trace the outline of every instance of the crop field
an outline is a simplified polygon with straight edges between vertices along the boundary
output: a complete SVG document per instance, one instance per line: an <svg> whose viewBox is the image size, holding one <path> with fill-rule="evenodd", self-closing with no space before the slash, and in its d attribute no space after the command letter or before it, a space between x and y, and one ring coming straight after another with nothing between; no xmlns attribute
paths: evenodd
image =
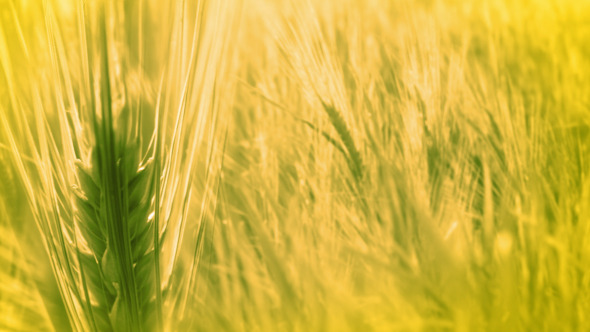
<svg viewBox="0 0 590 332"><path fill-rule="evenodd" d="M115 331L119 332L206 331L314 332L337 331L590 331L590 0L0 0L0 331Z"/></svg>

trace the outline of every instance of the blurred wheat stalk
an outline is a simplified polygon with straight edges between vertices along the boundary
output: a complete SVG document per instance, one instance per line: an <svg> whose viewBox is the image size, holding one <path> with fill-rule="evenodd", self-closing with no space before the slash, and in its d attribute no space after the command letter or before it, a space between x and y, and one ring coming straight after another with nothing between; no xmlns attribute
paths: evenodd
<svg viewBox="0 0 590 332"><path fill-rule="evenodd" d="M3 1L0 14L3 18L0 28L0 61L8 102L1 105L0 122L7 144L3 146L13 160L51 264L71 328L78 331L131 331L176 330L190 325L186 315L192 308L195 274L207 218L214 203L225 125L220 118L231 90L227 74L231 56L230 39L236 27L235 3L210 1L178 2L165 6L154 1L106 1L38 2ZM200 199L201 218L188 218L187 212L194 199ZM197 172L204 183L200 193L194 194L192 178ZM54 326L57 331L68 326ZM33 19L24 14L36 14Z"/></svg>

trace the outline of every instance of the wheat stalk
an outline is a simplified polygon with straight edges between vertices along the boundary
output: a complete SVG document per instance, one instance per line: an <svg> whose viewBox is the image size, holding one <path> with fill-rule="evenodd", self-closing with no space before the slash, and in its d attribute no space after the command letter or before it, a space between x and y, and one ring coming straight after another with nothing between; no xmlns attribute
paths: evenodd
<svg viewBox="0 0 590 332"><path fill-rule="evenodd" d="M0 245L0 265L4 268L0 269L0 303L2 303L2 310L0 314L0 330L11 331L25 331L29 330L46 331L50 329L50 318L47 313L35 284L35 275L33 271L33 265L28 261L18 240L17 233L10 224L10 218L17 216L9 212L4 203L0 201L0 232L4 235ZM0 166L3 163L0 153Z"/></svg>

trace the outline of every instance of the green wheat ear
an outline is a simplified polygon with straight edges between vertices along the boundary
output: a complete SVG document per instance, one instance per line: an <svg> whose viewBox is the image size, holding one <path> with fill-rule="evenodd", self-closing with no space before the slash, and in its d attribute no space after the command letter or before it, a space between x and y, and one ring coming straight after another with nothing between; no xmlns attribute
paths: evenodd
<svg viewBox="0 0 590 332"><path fill-rule="evenodd" d="M117 143L124 148L110 151L98 143L94 148L90 160L86 163L80 161L75 164L80 186L74 187L76 202L76 221L88 250L79 252L80 261L84 276L87 312L89 320L98 331L116 330L123 326L143 326L144 330L153 325L153 303L157 286L155 282L153 246L154 238L154 219L149 217L154 208L152 202L154 195L153 185L154 181L153 163L149 160L144 164L140 164L140 154L136 143Z"/></svg>
<svg viewBox="0 0 590 332"><path fill-rule="evenodd" d="M323 107L332 125L336 131L346 151L344 151L337 145L335 145L345 156L349 168L353 176L357 182L361 181L364 175L364 168L361 155L355 144L349 129L344 119L339 111L333 106L320 99ZM336 141L332 139L331 142Z"/></svg>

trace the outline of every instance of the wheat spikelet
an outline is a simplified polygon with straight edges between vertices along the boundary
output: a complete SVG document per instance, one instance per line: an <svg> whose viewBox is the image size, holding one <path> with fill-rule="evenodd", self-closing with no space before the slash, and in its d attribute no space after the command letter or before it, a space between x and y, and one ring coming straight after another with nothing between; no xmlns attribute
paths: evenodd
<svg viewBox="0 0 590 332"><path fill-rule="evenodd" d="M345 156L350 170L356 181L361 181L363 176L363 165L361 155L355 145L352 136L344 119L339 111L334 107L322 101L322 105L329 118L331 123L341 140L346 150Z"/></svg>
<svg viewBox="0 0 590 332"><path fill-rule="evenodd" d="M153 209L153 169L151 161L143 165L138 164L139 154L136 146L128 145L113 158L106 158L119 161L115 166L115 177L122 181L122 186L117 191L124 196L118 198L122 203L122 215L114 219L118 226L109 220L107 201L104 182L114 180L107 178L100 161L104 156L99 146L94 150L89 165L79 162L76 166L80 186L74 189L76 199L77 221L82 237L87 245L88 252L80 252L80 262L85 274L87 292L90 298L91 318L98 330L105 331L138 319L145 328L151 322L153 302L156 288L153 265L153 218L147 218ZM121 255L114 246L122 240L129 243L131 261L125 266L117 266L119 262L117 254ZM126 282L131 283L132 293L125 295L118 287ZM119 275L119 271L131 273L125 276ZM128 282L122 278L130 278Z"/></svg>

